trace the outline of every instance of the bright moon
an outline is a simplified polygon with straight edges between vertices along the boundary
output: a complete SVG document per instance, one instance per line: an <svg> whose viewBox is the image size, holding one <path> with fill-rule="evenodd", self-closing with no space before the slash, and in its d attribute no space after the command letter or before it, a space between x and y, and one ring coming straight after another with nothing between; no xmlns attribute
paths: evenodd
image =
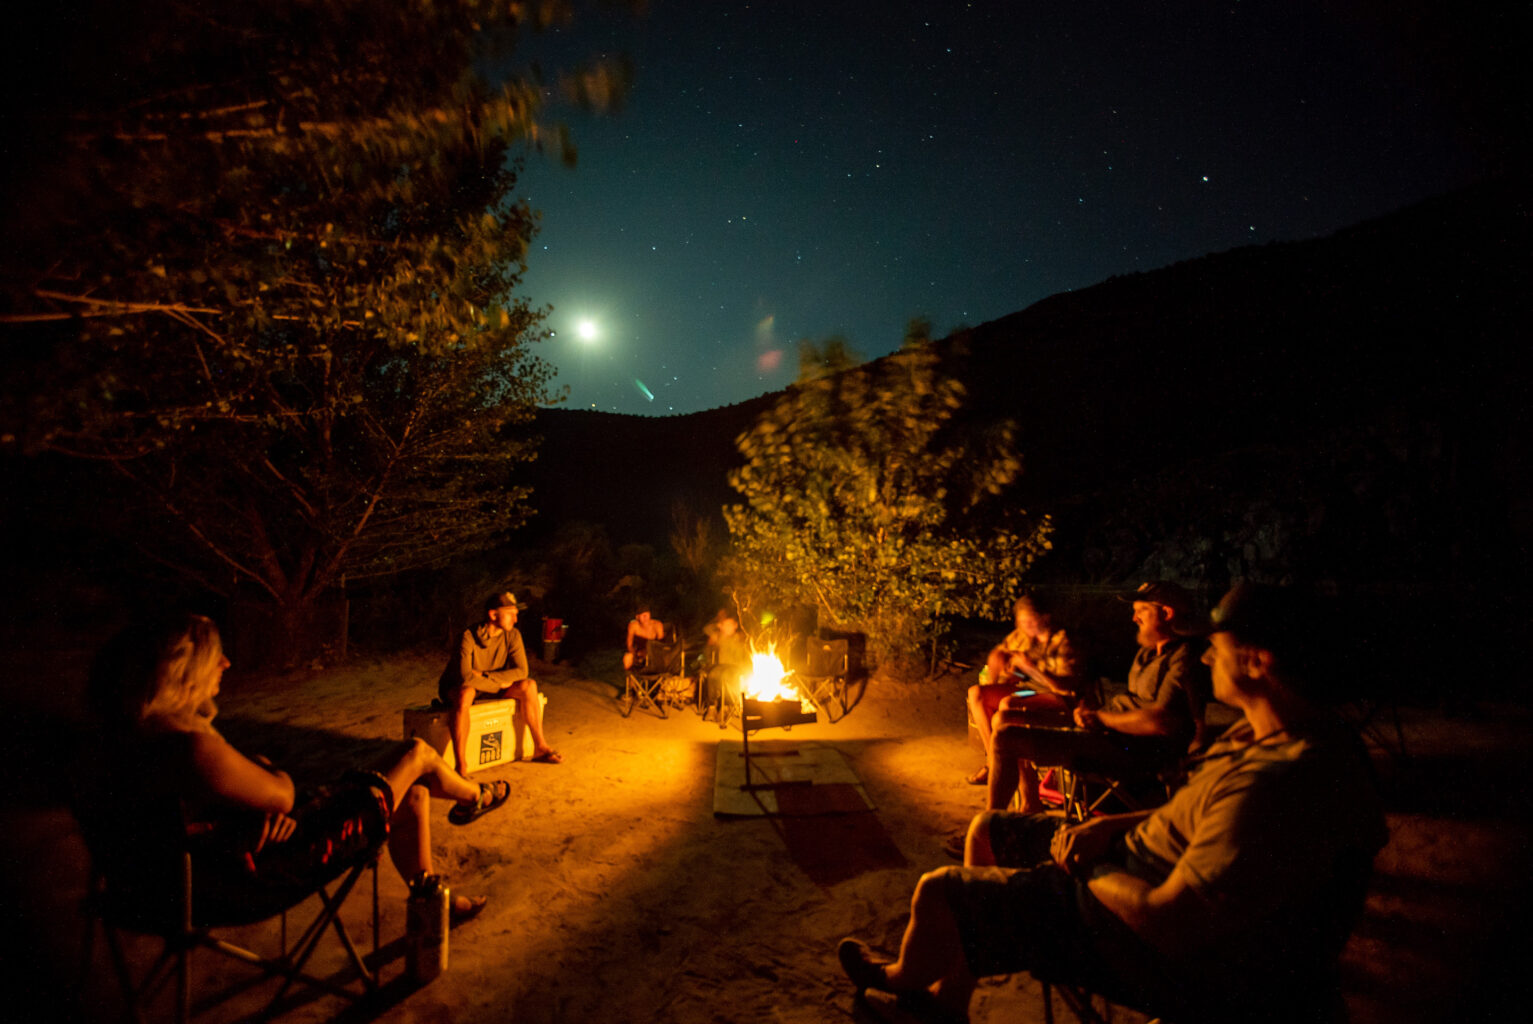
<svg viewBox="0 0 1533 1024"><path fill-rule="evenodd" d="M576 326L576 332L578 337L584 341L591 341L595 340L598 334L597 326L592 320L586 319L581 319Z"/></svg>

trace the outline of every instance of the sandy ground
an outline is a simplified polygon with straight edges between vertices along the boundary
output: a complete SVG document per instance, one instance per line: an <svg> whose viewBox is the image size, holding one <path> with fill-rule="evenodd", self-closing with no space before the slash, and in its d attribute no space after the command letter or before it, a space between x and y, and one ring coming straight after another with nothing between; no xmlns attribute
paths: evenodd
<svg viewBox="0 0 1533 1024"><path fill-rule="evenodd" d="M816 1022L854 1019L852 993L834 961L834 943L848 933L892 951L903 929L913 884L923 871L947 863L942 843L978 809L982 791L962 782L979 759L966 734L959 676L910 687L875 679L845 719L759 733L762 741L831 743L852 764L877 811L828 817L718 819L712 809L715 748L724 732L684 710L663 721L641 711L624 720L615 701L617 673L536 665L549 699L548 736L567 758L561 767L516 762L477 773L475 779L507 778L515 791L508 807L462 829L446 823L447 804L436 805L431 822L437 866L457 891L491 896L485 914L452 933L450 972L421 989L404 978L405 886L385 861L381 879L383 993L361 1006L299 991L286 1000L283 1019L294 1022L348 1020L430 1024L441 1021L594 1022ZM1520 923L1527 909L1530 836L1525 777L1530 715L1520 708L1479 709L1460 719L1407 711L1403 724L1408 756L1377 755L1389 796L1391 837L1344 965L1349 1009L1357 1022L1475 1020L1520 989ZM10 934L28 936L26 953L9 958L12 1019L115 1019L121 1008L102 948L81 984L79 903L89 863L45 761L59 746L27 744L3 823ZM227 677L220 725L242 750L265 753L300 779L322 779L376 755L401 734L401 710L429 699L439 663L434 651L258 679ZM204 952L195 959L199 1021L246 1021L264 1005L276 983L248 984L249 972ZM982 984L971 1011L976 1022L1042 1020L1038 988L1018 976ZM36 698L22 713L41 737L67 722L70 700ZM371 948L362 893L344 915L365 950ZM240 938L268 948L277 941L275 923L239 930ZM154 946L146 939L129 947L135 963L148 962ZM318 963L341 967L328 943Z"/></svg>

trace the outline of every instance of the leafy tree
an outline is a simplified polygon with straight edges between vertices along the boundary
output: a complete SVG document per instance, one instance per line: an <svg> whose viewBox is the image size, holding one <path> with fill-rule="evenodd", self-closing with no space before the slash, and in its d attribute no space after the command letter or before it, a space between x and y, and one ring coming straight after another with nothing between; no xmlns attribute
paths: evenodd
<svg viewBox="0 0 1533 1024"><path fill-rule="evenodd" d="M752 606L813 604L826 625L865 632L870 653L882 659L904 659L938 636L951 616L1003 613L1030 564L1048 547L1049 523L996 509L996 499L1022 468L1008 423L980 432L961 431L953 421L965 398L962 383L944 376L925 324L917 321L900 352L858 367L842 340L801 347L800 380L735 443L746 463L730 474L730 482L744 500L724 510L733 545L727 571L735 588Z"/></svg>
<svg viewBox="0 0 1533 1024"><path fill-rule="evenodd" d="M522 426L550 395L550 368L533 354L543 313L514 295L536 216L514 196L510 145L565 144L561 134L540 124L541 82L500 75L522 32L570 13L566 0L508 3L485 0L277 0L267 3L146 1L133 4L84 3L77 52L60 52L58 71L15 127L37 156L13 182L25 197L7 221L0 320L8 329L0 444L29 452L58 452L101 462L150 501L165 527L143 534L152 555L216 592L255 588L295 630L320 594L341 580L374 577L436 563L488 543L526 518L528 493L510 473L536 450ZM576 100L607 100L621 83L610 68L595 68L565 83Z"/></svg>

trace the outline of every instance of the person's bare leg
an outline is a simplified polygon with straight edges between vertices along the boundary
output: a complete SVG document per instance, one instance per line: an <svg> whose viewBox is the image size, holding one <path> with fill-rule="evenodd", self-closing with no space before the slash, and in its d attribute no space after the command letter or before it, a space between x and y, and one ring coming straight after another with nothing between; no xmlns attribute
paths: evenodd
<svg viewBox="0 0 1533 1024"><path fill-rule="evenodd" d="M403 879L409 884L432 871L429 811L430 795L424 786L408 785L398 801L390 823L388 842L390 858ZM484 905L484 897L475 898L463 894L453 893L453 910L460 914L466 914Z"/></svg>
<svg viewBox="0 0 1533 1024"><path fill-rule="evenodd" d="M418 781L424 784L430 796L465 803L478 799L480 790L478 785L466 779L449 765L434 748L418 736L408 741L379 768L395 793L396 811L406 791Z"/></svg>
<svg viewBox="0 0 1533 1024"><path fill-rule="evenodd" d="M391 819L388 845L391 859L403 879L408 883L432 871L429 828L429 793L422 787L407 784L396 804L395 811Z"/></svg>
<svg viewBox="0 0 1533 1024"><path fill-rule="evenodd" d="M920 878L912 898L911 917L902 940L899 958L884 969L892 990L909 992L928 988L947 1009L966 1018L975 982L964 959L958 926L944 893L943 872L931 872Z"/></svg>
<svg viewBox="0 0 1533 1024"><path fill-rule="evenodd" d="M1000 688L995 684L980 684L976 683L967 689L966 698L970 719L974 724L986 757L986 772L988 772L989 759L993 744L993 693ZM975 773L970 779L980 784L984 783L988 776Z"/></svg>
<svg viewBox="0 0 1533 1024"><path fill-rule="evenodd" d="M1039 779L1036 764L1059 765L1069 763L1071 755L1094 738L1066 731L1030 728L1026 723L1022 712L1003 710L997 714L990 762L989 805L990 810L1004 810L1015 792L1019 797L1019 810L1028 814L1045 811L1039 791Z"/></svg>
<svg viewBox="0 0 1533 1024"><path fill-rule="evenodd" d="M989 753L988 799L987 807L992 810L1006 809L1019 785L1019 748L1022 743L1026 727L1007 719L1008 712L997 713Z"/></svg>
<svg viewBox="0 0 1533 1024"><path fill-rule="evenodd" d="M983 866L994 866L996 861L991 842L990 823L996 812L991 809L982 812L972 820L966 839L964 865L968 867Z"/></svg>
<svg viewBox="0 0 1533 1024"><path fill-rule="evenodd" d="M533 757L538 756L547 752L551 749L545 738L542 722L542 704L536 682L531 679L525 679L512 684L508 691L511 697L517 701L519 709L532 735L534 746Z"/></svg>
<svg viewBox="0 0 1533 1024"><path fill-rule="evenodd" d="M476 688L469 686L464 686L457 692L455 704L450 708L448 717L449 729L453 740L456 769L459 774L466 777L470 771L467 761L466 750L470 728L470 711L476 696Z"/></svg>

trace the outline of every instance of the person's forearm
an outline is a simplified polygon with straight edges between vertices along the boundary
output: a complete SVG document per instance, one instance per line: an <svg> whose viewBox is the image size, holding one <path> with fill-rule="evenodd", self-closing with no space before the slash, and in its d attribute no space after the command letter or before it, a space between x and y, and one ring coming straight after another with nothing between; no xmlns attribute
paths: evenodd
<svg viewBox="0 0 1533 1024"><path fill-rule="evenodd" d="M1172 718L1163 707L1143 707L1122 711L1103 710L1097 713L1097 718L1101 725L1109 729L1126 734L1144 736L1167 736L1172 730Z"/></svg>

